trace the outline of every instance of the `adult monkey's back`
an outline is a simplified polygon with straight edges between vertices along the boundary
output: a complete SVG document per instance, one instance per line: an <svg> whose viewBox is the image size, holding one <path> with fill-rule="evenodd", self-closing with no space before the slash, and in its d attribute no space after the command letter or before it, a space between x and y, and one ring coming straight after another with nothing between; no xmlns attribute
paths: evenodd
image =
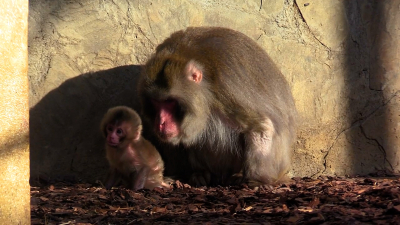
<svg viewBox="0 0 400 225"><path fill-rule="evenodd" d="M295 124L296 110L290 89L285 79L264 50L248 37L241 33L230 29L213 27L197 27L176 32L157 47L156 52L146 63L139 85L144 117L149 121L161 141L167 145L172 145L178 148L185 148L193 174L190 178L191 183L197 185L224 185L238 182L248 182L253 186L276 183L282 180L289 168L292 154L292 145L295 139ZM180 165L170 165L166 158L166 167Z"/></svg>

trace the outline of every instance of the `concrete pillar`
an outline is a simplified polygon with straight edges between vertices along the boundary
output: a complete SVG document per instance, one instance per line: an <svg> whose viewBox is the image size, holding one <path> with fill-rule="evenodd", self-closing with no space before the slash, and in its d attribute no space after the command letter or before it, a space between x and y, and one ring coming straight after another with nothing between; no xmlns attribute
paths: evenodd
<svg viewBox="0 0 400 225"><path fill-rule="evenodd" d="M27 38L28 24L28 0L0 0L0 110L0 224L30 224L30 197L29 174L29 117L28 94L28 80L27 76L28 64Z"/></svg>

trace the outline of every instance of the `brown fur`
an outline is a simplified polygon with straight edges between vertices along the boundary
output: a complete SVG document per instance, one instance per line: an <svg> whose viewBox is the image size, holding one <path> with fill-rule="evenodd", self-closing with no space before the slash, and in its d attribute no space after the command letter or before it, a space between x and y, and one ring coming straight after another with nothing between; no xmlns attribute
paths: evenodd
<svg viewBox="0 0 400 225"><path fill-rule="evenodd" d="M167 133L174 138L160 138L164 143L168 143L177 148L183 148L188 151L188 158L192 174L191 181L196 185L230 184L233 178L259 184L273 184L280 181L289 168L292 154L292 145L295 139L296 119L296 110L289 86L283 76L264 50L242 33L224 28L200 27L190 28L174 33L156 48L156 52L145 65L139 86L144 115L158 135ZM171 120L166 120L165 126L172 129L156 130L161 116L159 109L152 104L152 99L161 102L173 99L178 103Z"/></svg>
<svg viewBox="0 0 400 225"><path fill-rule="evenodd" d="M144 188L151 189L155 187L168 187L168 185L164 183L163 178L164 165L159 153L153 145L141 136L142 126L141 120L138 114L133 110L124 106L118 106L108 110L101 123L101 130L106 139L106 143L105 147L106 151L106 156L110 165L110 172L106 180L105 185L107 189L118 184L120 177L124 180L128 188L134 189L135 190ZM116 146L108 144L109 133L106 126L111 125L120 128L124 131L123 139L122 137Z"/></svg>

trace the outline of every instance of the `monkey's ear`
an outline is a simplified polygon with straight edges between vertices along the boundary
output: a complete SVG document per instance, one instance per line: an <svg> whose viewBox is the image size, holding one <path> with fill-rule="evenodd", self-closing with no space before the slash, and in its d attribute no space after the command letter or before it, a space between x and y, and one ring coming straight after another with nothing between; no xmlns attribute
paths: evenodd
<svg viewBox="0 0 400 225"><path fill-rule="evenodd" d="M185 68L185 73L188 79L195 82L196 83L200 83L202 80L203 72L201 66L193 60L192 60L188 62Z"/></svg>
<svg viewBox="0 0 400 225"><path fill-rule="evenodd" d="M134 140L139 140L141 136L142 132L142 125L139 125L135 134Z"/></svg>

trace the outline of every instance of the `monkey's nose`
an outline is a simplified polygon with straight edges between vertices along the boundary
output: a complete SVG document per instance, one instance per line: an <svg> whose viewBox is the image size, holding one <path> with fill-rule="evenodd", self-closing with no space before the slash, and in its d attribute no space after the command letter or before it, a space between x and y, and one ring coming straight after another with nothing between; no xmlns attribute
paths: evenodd
<svg viewBox="0 0 400 225"><path fill-rule="evenodd" d="M159 125L159 131L163 131L165 127L165 120L163 123L162 121Z"/></svg>

